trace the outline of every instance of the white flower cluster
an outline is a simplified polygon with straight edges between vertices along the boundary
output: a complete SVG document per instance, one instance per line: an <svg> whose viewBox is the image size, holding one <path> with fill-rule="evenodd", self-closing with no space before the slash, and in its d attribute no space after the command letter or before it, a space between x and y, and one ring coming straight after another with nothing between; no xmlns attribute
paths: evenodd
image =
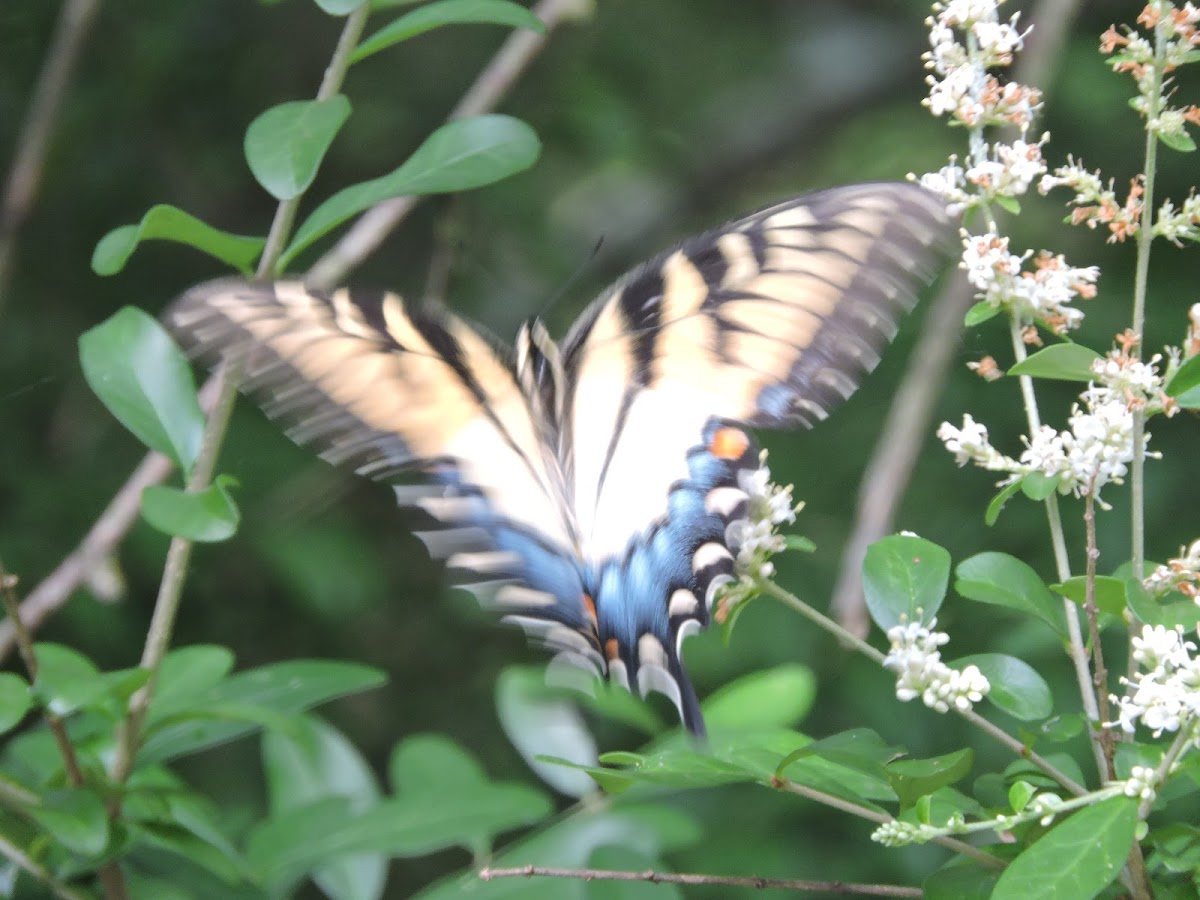
<svg viewBox="0 0 1200 900"><path fill-rule="evenodd" d="M1070 267L1062 256L1043 252L1034 257L1032 270L1026 270L1023 265L1034 255L1030 250L1019 256L1008 252L1008 238L992 233L965 236L962 267L966 269L969 281L977 291L977 298L995 307L1009 310L1021 325L1027 325L1040 321L1060 335L1079 326L1083 318L1083 312L1069 304L1077 297L1090 298L1096 294L1095 283L1100 273L1097 267Z"/></svg>
<svg viewBox="0 0 1200 900"><path fill-rule="evenodd" d="M925 842L936 832L929 826L906 822L899 820L891 820L880 825L870 836L871 840L886 847L901 847L909 844Z"/></svg>
<svg viewBox="0 0 1200 900"><path fill-rule="evenodd" d="M1128 797L1141 799L1152 803L1156 797L1157 780L1155 770L1148 766L1131 766L1129 778L1124 782L1123 793Z"/></svg>
<svg viewBox="0 0 1200 900"><path fill-rule="evenodd" d="M777 530L779 525L794 523L797 513L803 504L796 504L792 498L792 485L780 486L771 482L771 473L766 464L767 453L764 449L760 455L760 467L752 473L741 472L738 486L748 495L748 509L746 518L735 521L728 528L726 538L730 546L737 548L737 568L740 574L754 578L770 578L775 571L769 557L787 548L785 539Z"/></svg>
<svg viewBox="0 0 1200 900"><path fill-rule="evenodd" d="M938 648L950 639L947 634L931 630L936 624L936 618L927 627L918 622L897 625L887 631L891 649L882 665L897 674L896 697L904 703L920 696L926 706L945 714L953 707L966 712L990 690L990 684L975 665L971 665L960 671L951 668L942 662Z"/></svg>
<svg viewBox="0 0 1200 900"><path fill-rule="evenodd" d="M1180 549L1180 556L1169 560L1166 564L1158 566L1154 572L1143 581L1145 589L1153 596L1159 597L1173 590L1184 594L1200 605L1200 540L1196 540L1189 547Z"/></svg>
<svg viewBox="0 0 1200 900"><path fill-rule="evenodd" d="M1044 827L1050 826L1064 802L1061 797L1052 792L1044 792L1035 796L1029 803L1026 808L1029 813L1040 816L1039 824Z"/></svg>
<svg viewBox="0 0 1200 900"><path fill-rule="evenodd" d="M1109 727L1118 726L1127 733L1133 733L1139 720L1156 738L1164 731L1175 732L1183 728L1193 728L1200 713L1200 659L1193 655L1197 648L1194 642L1184 640L1182 625L1172 629L1161 626L1144 625L1141 636L1132 638L1133 657L1141 670L1134 675L1132 680L1121 677L1121 683L1127 686L1125 696L1111 698L1119 707L1117 721L1105 724Z"/></svg>
<svg viewBox="0 0 1200 900"><path fill-rule="evenodd" d="M1123 334L1121 347L1094 363L1092 371L1095 380L1081 394L1068 419L1069 430L1059 431L1045 424L1025 440L1026 448L1018 460L1007 456L990 445L987 429L965 414L962 429L944 421L936 433L961 466L970 462L983 469L1010 473L1000 484L1009 484L1033 472L1060 479L1056 488L1060 494L1091 495L1105 508L1099 490L1109 482L1121 484L1134 455L1133 434L1133 409L1173 414L1177 408L1163 392L1163 380L1158 371L1159 355L1144 363L1128 352L1135 339Z"/></svg>
<svg viewBox="0 0 1200 900"><path fill-rule="evenodd" d="M922 56L932 74L927 79L931 91L925 103L934 115L950 115L959 122L970 127L992 124L1013 124L1025 131L1040 103L1038 92L1012 82L1003 85L987 70L1012 64L1013 54L1022 48L1025 34L1017 29L1018 13L1007 22L999 21L996 0L950 0L934 4L935 15L928 19L931 49Z"/></svg>

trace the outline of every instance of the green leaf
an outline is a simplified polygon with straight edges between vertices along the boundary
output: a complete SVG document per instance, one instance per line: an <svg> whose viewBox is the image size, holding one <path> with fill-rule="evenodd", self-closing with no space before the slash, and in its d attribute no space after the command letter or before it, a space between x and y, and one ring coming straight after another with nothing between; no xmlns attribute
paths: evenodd
<svg viewBox="0 0 1200 900"><path fill-rule="evenodd" d="M884 632L902 622L928 622L935 616L945 597L951 562L949 553L940 546L915 536L893 535L880 540L868 548L863 565L863 588L867 606L874 621Z"/></svg>
<svg viewBox="0 0 1200 900"><path fill-rule="evenodd" d="M997 196L995 199L996 204L1009 213L1013 215L1019 215L1021 208L1019 203L1016 198L1007 196Z"/></svg>
<svg viewBox="0 0 1200 900"><path fill-rule="evenodd" d="M167 534L198 542L220 542L234 535L240 522L240 513L228 491L229 476L218 476L217 480L206 489L194 493L159 485L148 486L142 493L141 514L153 527Z"/></svg>
<svg viewBox="0 0 1200 900"><path fill-rule="evenodd" d="M545 34L545 26L534 14L524 7L507 0L437 0L405 14L363 41L352 54L351 61L358 62L390 46L436 28L453 24L493 24L530 29L540 34Z"/></svg>
<svg viewBox="0 0 1200 900"><path fill-rule="evenodd" d="M1050 625L1058 634L1065 636L1066 630L1062 606L1035 571L1025 563L1007 554L996 552L984 552L969 558L958 565L956 572L955 590L965 598L980 602L1007 607L1033 615Z"/></svg>
<svg viewBox="0 0 1200 900"><path fill-rule="evenodd" d="M1122 615L1126 607L1126 585L1123 579L1110 576L1094 576L1094 596L1097 607L1107 614L1118 616ZM1081 607L1085 604L1087 580L1086 576L1075 576L1064 582L1049 586Z"/></svg>
<svg viewBox="0 0 1200 900"><path fill-rule="evenodd" d="M1193 152L1197 149L1194 141L1188 133L1181 128L1179 131L1158 131L1157 133L1161 142L1168 147L1179 152Z"/></svg>
<svg viewBox="0 0 1200 900"><path fill-rule="evenodd" d="M81 788L48 792L41 798L42 803L28 808L24 811L56 840L69 849L87 857L96 857L107 847L109 832L107 814L103 803L97 795Z"/></svg>
<svg viewBox="0 0 1200 900"><path fill-rule="evenodd" d="M24 717L31 705L33 697L29 684L21 677L13 673L0 673L0 732L7 732L18 724Z"/></svg>
<svg viewBox="0 0 1200 900"><path fill-rule="evenodd" d="M985 513L985 522L989 527L994 525L1008 500L1021 490L1021 482L1017 481L1009 484L999 491L995 497L990 501Z"/></svg>
<svg viewBox="0 0 1200 900"><path fill-rule="evenodd" d="M514 747L538 777L561 793L578 798L596 792L596 783L580 770L543 763L538 756L553 756L586 765L595 764L597 751L595 742L575 703L546 687L543 668L510 666L501 673L496 685L496 706L503 730Z"/></svg>
<svg viewBox="0 0 1200 900"><path fill-rule="evenodd" d="M270 818L250 832L246 855L263 880L281 890L331 860L359 853L376 853L402 857L422 856L441 849L477 844L480 835L492 835L535 822L552 812L553 807L542 794L523 785L485 783L468 792L456 791L443 796L385 800L367 812L356 812L351 802L342 798L327 799L295 810L281 818Z"/></svg>
<svg viewBox="0 0 1200 900"><path fill-rule="evenodd" d="M66 716L83 709L106 710L116 713L115 705L123 703L148 680L149 670L137 668L102 674L89 659L71 648L57 644L39 643L34 646L38 662L38 675L33 685L33 693L52 714Z"/></svg>
<svg viewBox="0 0 1200 900"><path fill-rule="evenodd" d="M350 102L343 95L336 95L325 100L298 101L279 104L260 114L247 128L244 141L245 158L258 183L278 200L288 200L299 196L311 185L325 154L351 112ZM354 0L356 5L363 0Z"/></svg>
<svg viewBox="0 0 1200 900"><path fill-rule="evenodd" d="M844 766L875 775L883 773L885 765L902 754L900 748L885 743L874 730L863 728L856 728L812 742L785 756L777 768L776 774L783 777L787 768L794 762L809 756L815 756Z"/></svg>
<svg viewBox="0 0 1200 900"><path fill-rule="evenodd" d="M816 681L811 669L801 664L787 664L745 675L724 686L703 703L704 716L710 730L750 731L792 727L807 715L815 699Z"/></svg>
<svg viewBox="0 0 1200 900"><path fill-rule="evenodd" d="M211 872L229 884L234 884L242 880L246 866L231 847L216 846L212 842L205 840L186 828L169 821L131 823L129 827L132 837L138 842L183 858Z"/></svg>
<svg viewBox="0 0 1200 900"><path fill-rule="evenodd" d="M159 712L183 708L219 683L232 669L235 657L228 648L216 645L191 645L170 651L166 656L160 669L152 702L151 718Z"/></svg>
<svg viewBox="0 0 1200 900"><path fill-rule="evenodd" d="M293 715L335 698L377 687L387 680L381 671L359 664L326 660L292 660L238 673L222 681L194 701L184 704L152 708L147 724L147 738L139 754L139 763L159 762L227 742L257 729L252 721L212 721L214 716L246 713L259 707L287 715ZM184 714L190 714L194 720L187 721Z"/></svg>
<svg viewBox="0 0 1200 900"><path fill-rule="evenodd" d="M970 860L960 857L955 857L945 866L926 879L922 885L925 900L989 900L1000 873L993 869L988 869Z"/></svg>
<svg viewBox="0 0 1200 900"><path fill-rule="evenodd" d="M92 268L98 274L104 276L116 274L122 270L139 243L153 239L166 240L185 244L208 254L237 269L247 276L251 274L253 265L265 245L265 240L257 237L234 235L215 228L173 206L162 204L150 208L138 224L122 226L108 232L97 244L92 257Z"/></svg>
<svg viewBox="0 0 1200 900"><path fill-rule="evenodd" d="M1029 499L1039 502L1046 499L1055 493L1062 479L1061 475L1049 476L1041 472L1030 472L1022 477L1018 483L1022 491Z"/></svg>
<svg viewBox="0 0 1200 900"><path fill-rule="evenodd" d="M1019 780L1011 784L1008 795L1010 808L1014 812L1019 813L1023 811L1030 800L1037 792L1037 788L1025 781Z"/></svg>
<svg viewBox="0 0 1200 900"><path fill-rule="evenodd" d="M902 808L909 808L922 796L933 793L940 788L955 783L968 775L973 765L974 755L972 749L966 748L959 751L933 758L914 760L899 760L889 763L886 768L890 784L898 797Z"/></svg>
<svg viewBox="0 0 1200 900"><path fill-rule="evenodd" d="M1137 822L1137 799L1118 796L1080 810L1053 828L1014 860L999 878L992 900L1027 900L1031 896L1043 900L1086 900L1095 896L1117 877L1131 849Z"/></svg>
<svg viewBox="0 0 1200 900"><path fill-rule="evenodd" d="M1185 361L1175 373L1165 387L1165 392L1176 400L1181 407L1195 409L1200 408L1200 354Z"/></svg>
<svg viewBox="0 0 1200 900"><path fill-rule="evenodd" d="M346 16L361 6L368 0L315 0L316 4L326 13L337 17Z"/></svg>
<svg viewBox="0 0 1200 900"><path fill-rule="evenodd" d="M263 735L262 750L270 797L270 816L278 818L320 800L339 797L348 799L356 811L372 809L379 800L379 788L369 765L341 732L315 717L306 715L298 718L299 729L291 734L268 732ZM351 898L377 898L382 896L386 877L387 859L379 853L363 853L332 860L315 871L313 878L326 896L340 900Z"/></svg>
<svg viewBox="0 0 1200 900"><path fill-rule="evenodd" d="M185 357L159 323L143 311L127 306L79 337L80 357L84 376L92 390L114 416L145 445L166 455L186 472L190 471L200 447L205 420L197 399L194 379Z"/></svg>
<svg viewBox="0 0 1200 900"><path fill-rule="evenodd" d="M960 670L969 665L976 665L992 686L986 698L1003 711L1023 721L1042 720L1053 712L1053 699L1049 687L1043 678L1030 666L1018 658L1001 654L987 653L964 657L951 663L952 667Z"/></svg>
<svg viewBox="0 0 1200 900"><path fill-rule="evenodd" d="M969 309L964 318L964 327L974 327L983 323L998 315L1001 311L1000 307L985 301L980 301L975 304Z"/></svg>
<svg viewBox="0 0 1200 900"><path fill-rule="evenodd" d="M1151 625L1162 625L1168 628L1180 626L1189 631L1195 628L1200 621L1200 607L1192 600L1177 592L1171 592L1160 598L1153 597L1145 588L1141 580L1131 577L1127 574L1123 579L1129 608L1141 622ZM1153 571L1153 565L1147 564L1147 571Z"/></svg>
<svg viewBox="0 0 1200 900"><path fill-rule="evenodd" d="M300 226L278 265L282 269L299 252L341 223L381 201L400 196L457 192L490 184L529 168L539 156L540 144L534 131L527 124L509 116L490 114L452 121L430 135L405 163L388 175L343 189L320 205Z"/></svg>
<svg viewBox="0 0 1200 900"><path fill-rule="evenodd" d="M1089 348L1075 343L1059 343L1044 348L1017 363L1009 369L1008 375L1013 376L1025 375L1030 377L1085 382L1093 380L1092 363L1104 357Z"/></svg>

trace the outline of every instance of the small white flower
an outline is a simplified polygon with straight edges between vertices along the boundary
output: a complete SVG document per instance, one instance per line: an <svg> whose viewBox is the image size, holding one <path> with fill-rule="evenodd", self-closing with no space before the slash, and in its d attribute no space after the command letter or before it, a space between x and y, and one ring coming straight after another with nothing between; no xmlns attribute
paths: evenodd
<svg viewBox="0 0 1200 900"><path fill-rule="evenodd" d="M1045 827L1050 825L1060 810L1063 803L1062 798L1051 792L1045 792L1035 796L1029 803L1027 807L1028 812L1035 815L1040 815L1039 824Z"/></svg>
<svg viewBox="0 0 1200 900"><path fill-rule="evenodd" d="M927 627L920 622L906 622L892 627L887 633L892 648L882 663L884 667L897 674L896 695L899 700L906 702L920 697L926 706L943 714L953 708L966 712L990 690L990 683L974 664L960 671L951 668L942 662L938 648L948 642L949 636L933 629L937 622L934 618Z"/></svg>
<svg viewBox="0 0 1200 900"><path fill-rule="evenodd" d="M881 824L871 835L871 840L888 847L898 847L925 841L932 834L932 830L926 826L895 820Z"/></svg>
<svg viewBox="0 0 1200 900"><path fill-rule="evenodd" d="M1138 721L1158 738L1163 731L1176 732L1185 727L1193 727L1200 713L1200 661L1192 655L1196 648L1195 643L1183 640L1183 630L1180 625L1173 629L1145 625L1140 636L1133 640L1134 657L1142 671L1135 673L1132 679L1120 679L1127 689L1124 696L1111 698L1118 706L1118 719L1113 722L1106 723L1106 727L1119 727L1127 733L1134 733Z"/></svg>
<svg viewBox="0 0 1200 900"><path fill-rule="evenodd" d="M1130 770L1130 776L1125 782L1123 791L1126 796L1153 802L1156 797L1156 783L1155 770L1149 767L1139 766L1132 766Z"/></svg>

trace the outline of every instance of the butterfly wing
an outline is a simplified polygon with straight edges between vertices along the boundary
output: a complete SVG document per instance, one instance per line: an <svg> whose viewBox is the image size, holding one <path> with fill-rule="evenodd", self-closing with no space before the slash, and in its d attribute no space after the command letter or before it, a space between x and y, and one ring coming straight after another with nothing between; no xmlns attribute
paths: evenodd
<svg viewBox="0 0 1200 900"><path fill-rule="evenodd" d="M594 622L583 604L572 523L564 505L561 473L539 436L509 362L472 328L449 314L417 313L393 293L342 290L326 294L292 282L269 284L222 280L199 285L182 296L166 314L167 325L193 354L211 360L229 352L242 359L243 389L255 396L269 416L285 421L289 436L334 463L375 478L409 482L395 487L401 503L423 511L431 527L420 533L434 555L446 559L449 568L512 616L537 622L537 635L557 650L573 652L581 660L598 659Z"/></svg>
<svg viewBox="0 0 1200 900"><path fill-rule="evenodd" d="M678 656L681 639L708 622L715 586L728 578L734 562L725 527L746 508L746 481L758 464L748 437L735 426L797 427L813 425L853 392L927 282L952 231L942 202L918 186L878 183L838 188L785 201L685 243L627 275L583 315L562 345L566 378L564 471L575 508L585 557L604 574L596 601L601 645L631 683L671 695L686 716L690 692ZM650 666L645 684L636 673Z"/></svg>

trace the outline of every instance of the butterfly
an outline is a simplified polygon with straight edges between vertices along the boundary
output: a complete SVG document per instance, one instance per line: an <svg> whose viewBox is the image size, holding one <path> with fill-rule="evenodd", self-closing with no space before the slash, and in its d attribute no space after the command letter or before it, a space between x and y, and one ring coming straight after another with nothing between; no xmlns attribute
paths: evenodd
<svg viewBox="0 0 1200 900"><path fill-rule="evenodd" d="M747 518L747 486L761 462L750 428L794 428L814 425L856 389L931 276L953 231L942 202L915 184L867 184L835 188L787 200L684 242L628 273L584 311L559 344L537 318L519 328L513 353L444 309L416 308L394 293L343 288L326 293L297 282L257 283L221 279L191 288L168 309L165 322L191 354L211 362L232 351L242 360L243 386L294 439L333 463L394 485L400 505L417 509L429 526L417 532L453 575L554 654L550 669L582 669L645 695L652 690L667 695L692 733L704 734L703 716L680 654L684 640L709 624L718 590L734 578L738 525Z"/></svg>

